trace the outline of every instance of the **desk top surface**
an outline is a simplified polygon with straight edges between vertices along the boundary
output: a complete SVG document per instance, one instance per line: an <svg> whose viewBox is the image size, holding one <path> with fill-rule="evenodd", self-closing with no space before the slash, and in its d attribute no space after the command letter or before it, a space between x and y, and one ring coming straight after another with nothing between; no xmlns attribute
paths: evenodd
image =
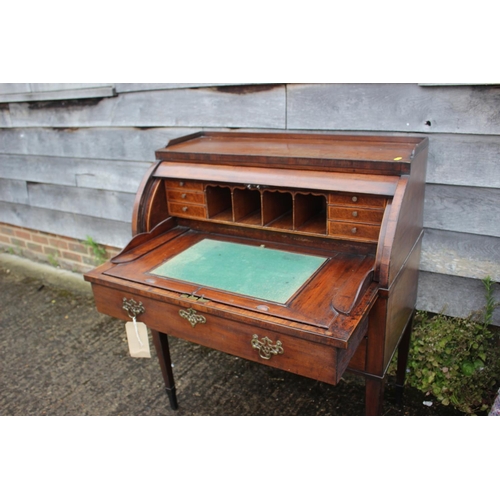
<svg viewBox="0 0 500 500"><path fill-rule="evenodd" d="M175 161L191 161L213 163L224 163L228 161L234 164L241 163L260 165L271 164L310 166L328 168L355 164L359 166L365 162L377 163L384 168L386 173L400 173L408 166L419 151L427 146L428 140L424 137L405 136L401 137L383 136L306 134L288 133L245 133L202 132L171 141L166 147L156 151L157 159Z"/></svg>

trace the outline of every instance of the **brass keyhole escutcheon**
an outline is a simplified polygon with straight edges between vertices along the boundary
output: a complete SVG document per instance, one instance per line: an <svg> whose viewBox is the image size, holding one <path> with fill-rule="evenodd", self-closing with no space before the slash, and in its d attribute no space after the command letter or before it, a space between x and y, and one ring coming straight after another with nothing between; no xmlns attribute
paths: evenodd
<svg viewBox="0 0 500 500"><path fill-rule="evenodd" d="M192 308L188 308L187 310L181 310L180 309L179 314L182 318L187 319L193 328L199 323L206 323L206 318L202 315Z"/></svg>
<svg viewBox="0 0 500 500"><path fill-rule="evenodd" d="M277 341L274 346L272 342L268 337L265 337L261 340L259 340L258 335L254 334L251 341L251 344L253 348L258 350L261 358L268 360L274 355L283 354L284 352L281 341Z"/></svg>

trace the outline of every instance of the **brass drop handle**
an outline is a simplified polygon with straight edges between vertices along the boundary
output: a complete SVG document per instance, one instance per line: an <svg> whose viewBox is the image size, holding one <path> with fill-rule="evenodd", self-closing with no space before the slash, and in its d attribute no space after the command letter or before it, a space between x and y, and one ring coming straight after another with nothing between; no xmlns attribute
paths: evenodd
<svg viewBox="0 0 500 500"><path fill-rule="evenodd" d="M283 354L284 352L281 341L277 341L274 346L272 342L268 337L265 337L261 340L259 340L258 335L254 334L251 341L251 344L253 348L258 350L261 358L268 360L274 355Z"/></svg>
<svg viewBox="0 0 500 500"><path fill-rule="evenodd" d="M189 308L186 310L181 309L179 312L179 315L190 323L193 328L199 323L203 324L206 323L206 318L202 315L192 308Z"/></svg>
<svg viewBox="0 0 500 500"><path fill-rule="evenodd" d="M123 303L122 308L127 311L128 314L131 319L135 318L141 314L145 313L145 309L142 303L142 302L137 303L134 299L128 299L124 297L123 299Z"/></svg>

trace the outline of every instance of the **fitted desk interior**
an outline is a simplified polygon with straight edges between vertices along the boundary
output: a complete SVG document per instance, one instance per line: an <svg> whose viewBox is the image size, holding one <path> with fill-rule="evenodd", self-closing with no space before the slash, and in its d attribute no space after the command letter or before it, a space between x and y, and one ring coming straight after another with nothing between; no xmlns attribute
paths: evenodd
<svg viewBox="0 0 500 500"><path fill-rule="evenodd" d="M202 132L172 141L156 153L157 159L145 176L138 191L133 216L133 238L118 256L87 274L100 312L122 319L135 317L150 328L172 408L178 407L168 345L168 334L212 348L331 384L337 384L347 369L366 377L366 414L380 414L387 367L399 346L397 385L402 388L416 298L421 239L427 139L418 137L358 136L345 135Z"/></svg>

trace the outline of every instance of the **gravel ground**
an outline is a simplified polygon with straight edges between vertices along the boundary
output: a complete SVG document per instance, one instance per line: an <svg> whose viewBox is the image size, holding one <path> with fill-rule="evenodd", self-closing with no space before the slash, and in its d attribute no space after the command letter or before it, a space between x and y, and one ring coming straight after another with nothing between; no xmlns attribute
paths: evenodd
<svg viewBox="0 0 500 500"><path fill-rule="evenodd" d="M364 384L361 378L348 375L335 387L254 363L173 338L170 343L179 405L177 412L171 410L164 392L160 368L151 342L152 358L131 358L128 354L124 323L100 314L95 309L88 285L77 278L64 273L54 280L54 270L47 266L33 268L19 259L3 256L0 260L0 338L1 368L0 415L163 415L167 416L252 415L352 416L364 414ZM390 378L386 390L384 414L390 416L412 416L463 415L452 408L443 406L434 401L431 407L422 403L432 399L410 387L406 388L403 406L395 404L392 383Z"/></svg>

